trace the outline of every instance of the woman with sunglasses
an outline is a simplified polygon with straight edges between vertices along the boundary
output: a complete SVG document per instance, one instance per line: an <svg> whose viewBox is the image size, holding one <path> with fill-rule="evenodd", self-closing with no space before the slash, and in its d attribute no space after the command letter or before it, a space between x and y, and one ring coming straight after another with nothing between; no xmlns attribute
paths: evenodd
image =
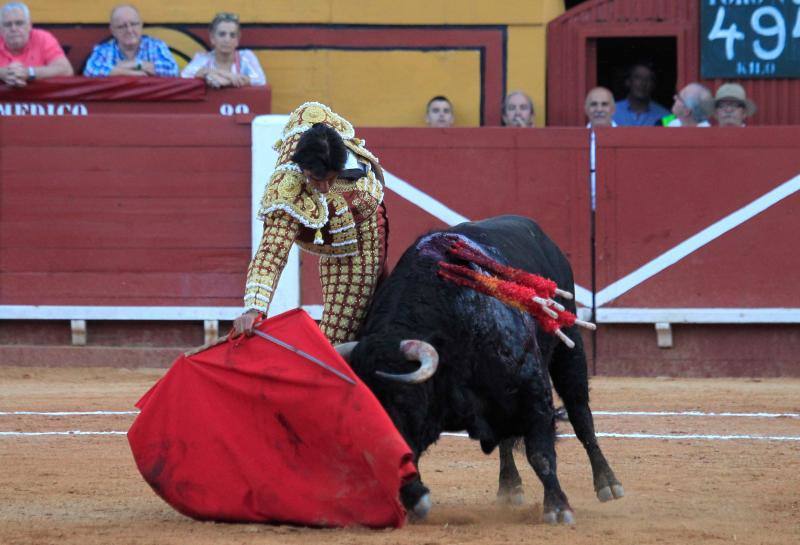
<svg viewBox="0 0 800 545"><path fill-rule="evenodd" d="M185 78L203 78L209 86L214 88L229 87L239 87L251 85L266 85L266 77L255 54L250 50L236 50L239 44L240 34L239 18L236 14L228 13L220 13L215 16L210 25L210 42L213 47L211 51L197 53L192 60L181 72L181 76Z"/></svg>

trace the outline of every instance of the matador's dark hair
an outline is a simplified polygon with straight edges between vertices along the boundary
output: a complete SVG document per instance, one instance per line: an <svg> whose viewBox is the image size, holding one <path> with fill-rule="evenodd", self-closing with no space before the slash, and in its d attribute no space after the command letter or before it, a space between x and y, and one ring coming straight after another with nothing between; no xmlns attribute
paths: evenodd
<svg viewBox="0 0 800 545"><path fill-rule="evenodd" d="M347 150L341 137L332 127L322 123L316 123L301 136L291 160L298 165L301 169L310 171L314 177L323 178L330 172L342 172L347 158Z"/></svg>

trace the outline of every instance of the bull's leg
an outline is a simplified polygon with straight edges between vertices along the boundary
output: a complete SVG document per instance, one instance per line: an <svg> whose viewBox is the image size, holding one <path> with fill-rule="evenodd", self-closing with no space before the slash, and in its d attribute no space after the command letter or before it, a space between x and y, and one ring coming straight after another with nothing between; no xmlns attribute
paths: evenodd
<svg viewBox="0 0 800 545"><path fill-rule="evenodd" d="M500 442L499 447L500 466L499 473L499 486L497 494L497 499L499 503L513 505L521 505L524 500L524 492L522 486L522 482L516 466L513 455L513 449L516 442L516 438L508 438Z"/></svg>
<svg viewBox="0 0 800 545"><path fill-rule="evenodd" d="M555 349L549 372L555 389L563 401L573 428L577 437L585 448L592 467L594 486L598 499L604 501L621 498L624 494L624 489L607 462L598 444L589 403L589 394L586 358L579 332L573 327L567 333L577 344L572 350L560 343Z"/></svg>
<svg viewBox="0 0 800 545"><path fill-rule="evenodd" d="M543 520L548 523L553 524L560 522L567 524L574 524L574 514L566 496L562 490L558 481L555 448L555 431L552 404L550 400L538 399L533 413L528 413L533 416L529 432L524 436L527 458L539 478L544 488L543 515Z"/></svg>
<svg viewBox="0 0 800 545"><path fill-rule="evenodd" d="M421 520L426 518L431 507L431 502L429 489L424 485L418 477L412 481L402 486L400 492L401 501L408 512L412 519Z"/></svg>

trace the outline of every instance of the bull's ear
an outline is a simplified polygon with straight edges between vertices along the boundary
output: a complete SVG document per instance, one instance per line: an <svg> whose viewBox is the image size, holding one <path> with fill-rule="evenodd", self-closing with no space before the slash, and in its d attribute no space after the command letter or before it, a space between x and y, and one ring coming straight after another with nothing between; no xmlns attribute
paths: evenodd
<svg viewBox="0 0 800 545"><path fill-rule="evenodd" d="M352 352L358 344L358 341L350 341L352 342L342 343L335 346L336 350L343 359L349 363Z"/></svg>

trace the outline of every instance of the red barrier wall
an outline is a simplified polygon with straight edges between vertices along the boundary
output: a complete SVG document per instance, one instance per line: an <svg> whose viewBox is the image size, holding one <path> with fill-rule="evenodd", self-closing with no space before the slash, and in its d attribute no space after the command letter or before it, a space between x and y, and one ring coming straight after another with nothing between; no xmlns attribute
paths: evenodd
<svg viewBox="0 0 800 545"><path fill-rule="evenodd" d="M239 305L243 273L249 259L250 213L250 126L217 116L140 116L75 118L0 118L0 291L1 305Z"/></svg>
<svg viewBox="0 0 800 545"><path fill-rule="evenodd" d="M433 130L429 129L396 129L366 128L358 131L359 136L366 139L368 147L379 157L384 168L470 220L476 220L500 214L519 214L535 218L561 247L573 263L577 282L588 285L590 273L589 262L589 229L587 164L589 139L587 132L568 129L536 130L498 128ZM408 246L419 236L430 230L446 227L444 223L389 189L385 194L390 224L389 262L392 267ZM303 282L303 304L321 304L321 292L317 272L316 259L304 255Z"/></svg>
<svg viewBox="0 0 800 545"><path fill-rule="evenodd" d="M250 251L250 126L215 116L102 116L86 118L0 118L0 305L97 305L238 306ZM625 276L800 173L800 127L711 130L616 129L598 132L597 276L599 297ZM471 220L508 212L534 217L571 258L578 284L590 288L589 133L583 129L363 129L358 131L388 171ZM800 192L791 192L762 211L604 304L601 309L671 307L800 307L800 295L794 278L800 262L792 236L800 227ZM755 375L800 375L798 325L675 325L673 349L658 349L652 323L600 325L595 371L606 374ZM390 263L418 236L443 223L390 189L386 192L391 224ZM0 345L36 342L42 335L56 344L65 334L48 325L34 335L29 326L5 323L0 336ZM320 303L316 268L306 260L303 304ZM140 343L157 342L122 326L123 336L106 331L100 342L120 344L137 335ZM180 331L164 335L172 339L186 339Z"/></svg>
<svg viewBox="0 0 800 545"><path fill-rule="evenodd" d="M800 129L796 127L753 127L744 131L720 129L686 129L679 131L626 128L601 132L598 137L598 287L602 289L717 222L746 206L800 173ZM612 307L800 307L800 290L792 288L791 271L800 271L800 253L796 245L779 234L793 232L800 224L800 194L795 193L740 224L730 223L729 230L658 274L610 302Z"/></svg>
<svg viewBox="0 0 800 545"><path fill-rule="evenodd" d="M197 79L124 77L88 78L76 76L54 78L35 81L22 88L0 86L0 116L84 116L102 114L214 114L226 116L267 114L271 112L271 89L270 85L217 89L207 89L205 83Z"/></svg>

